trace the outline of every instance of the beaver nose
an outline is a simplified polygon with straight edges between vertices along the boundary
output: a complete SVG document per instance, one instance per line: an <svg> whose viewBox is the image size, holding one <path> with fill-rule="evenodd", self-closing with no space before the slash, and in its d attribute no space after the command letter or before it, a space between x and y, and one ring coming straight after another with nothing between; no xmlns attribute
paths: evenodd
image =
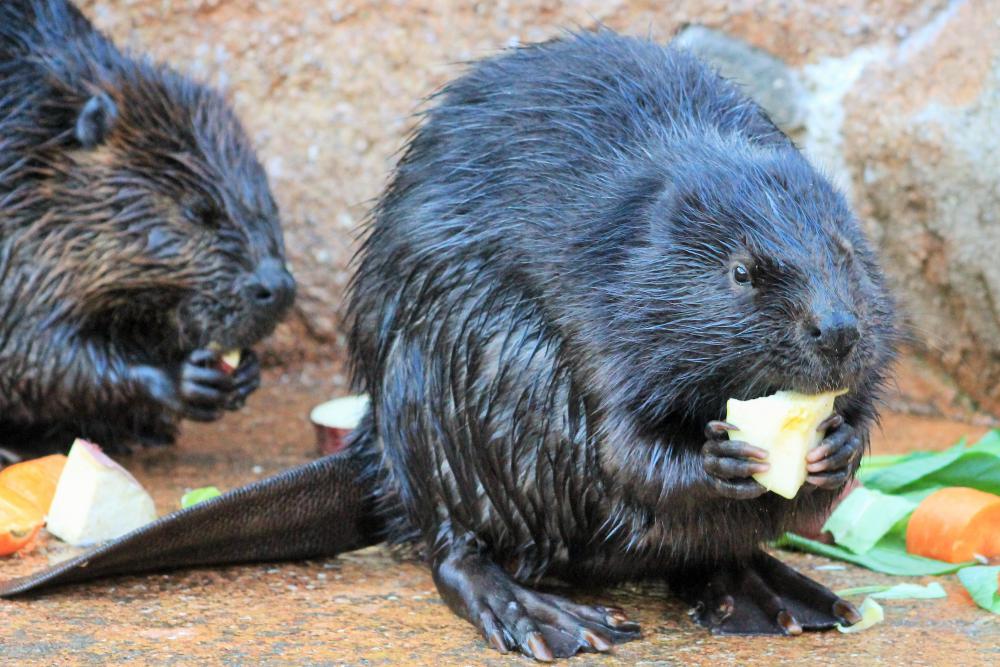
<svg viewBox="0 0 1000 667"><path fill-rule="evenodd" d="M860 338L860 334L857 327L858 323L854 315L845 311L835 311L825 314L819 318L816 323L808 328L808 332L814 341L817 347L824 355L834 358L843 358L851 351Z"/></svg>
<svg viewBox="0 0 1000 667"><path fill-rule="evenodd" d="M246 296L255 306L274 312L282 312L289 307L294 299L296 287L295 280L285 268L281 262L273 259L268 259L263 261L245 283L244 291Z"/></svg>

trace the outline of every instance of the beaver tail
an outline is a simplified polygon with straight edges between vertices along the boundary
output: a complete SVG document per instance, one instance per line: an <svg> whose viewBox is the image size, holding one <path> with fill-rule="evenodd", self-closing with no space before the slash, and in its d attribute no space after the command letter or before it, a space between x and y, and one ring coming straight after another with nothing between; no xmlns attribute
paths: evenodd
<svg viewBox="0 0 1000 667"><path fill-rule="evenodd" d="M300 559L334 555L381 542L381 522L376 516L365 455L353 447L347 451L322 458L176 512L71 559L29 576L0 582L0 598L12 597L58 585L116 575L208 565Z"/></svg>

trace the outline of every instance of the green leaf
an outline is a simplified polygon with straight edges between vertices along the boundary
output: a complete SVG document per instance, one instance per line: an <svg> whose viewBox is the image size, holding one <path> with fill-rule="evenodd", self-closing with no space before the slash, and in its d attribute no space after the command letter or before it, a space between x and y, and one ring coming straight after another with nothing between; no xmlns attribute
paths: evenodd
<svg viewBox="0 0 1000 667"><path fill-rule="evenodd" d="M948 597L942 586L938 582L933 582L924 586L917 584L907 583L903 583L890 587L883 591L873 593L871 597L878 599L935 599Z"/></svg>
<svg viewBox="0 0 1000 667"><path fill-rule="evenodd" d="M870 476L879 470L918 458L935 455L936 452L917 451L906 454L876 455L867 455L862 458L857 475L860 482L864 483L866 478Z"/></svg>
<svg viewBox="0 0 1000 667"><path fill-rule="evenodd" d="M992 430L985 435L975 445L966 446L964 439L950 449L937 453L917 453L900 458L894 463L879 462L864 475L863 482L867 487L884 492L904 495L909 499L918 501L936 489L948 486L964 486L1000 495L1000 430Z"/></svg>
<svg viewBox="0 0 1000 667"><path fill-rule="evenodd" d="M835 545L829 545L802 537L793 533L785 533L776 543L777 547L796 549L852 563L875 571L893 575L922 576L952 573L971 564L967 563L954 564L913 555L906 553L904 541L898 533L891 532L865 554L856 554L845 548Z"/></svg>
<svg viewBox="0 0 1000 667"><path fill-rule="evenodd" d="M958 459L968 450L964 439L956 445L938 454L910 459L899 464L884 468L873 473L865 480L865 486L877 490L885 492L893 492L903 488L923 479Z"/></svg>
<svg viewBox="0 0 1000 667"><path fill-rule="evenodd" d="M885 591L891 588L889 585L870 585L868 586L854 587L835 591L835 594L841 597L849 597L863 595L868 595L872 593L877 593Z"/></svg>
<svg viewBox="0 0 1000 667"><path fill-rule="evenodd" d="M959 571L958 576L961 581L973 599L979 606L996 614L1000 614L1000 566L974 566L965 568Z"/></svg>
<svg viewBox="0 0 1000 667"><path fill-rule="evenodd" d="M859 554L867 552L902 519L907 516L915 509L916 505L908 500L889 495L862 487L857 487L837 507L824 524L823 530L831 532L837 544Z"/></svg>
<svg viewBox="0 0 1000 667"><path fill-rule="evenodd" d="M886 585L872 585L839 590L835 593L842 597L848 597L862 595L869 595L873 598L878 599L934 599L947 597L946 593L941 585L935 581L925 586L909 583L903 583L892 586Z"/></svg>
<svg viewBox="0 0 1000 667"><path fill-rule="evenodd" d="M181 499L181 508L184 509L218 496L221 495L221 491L215 486L208 486L194 489L185 493Z"/></svg>

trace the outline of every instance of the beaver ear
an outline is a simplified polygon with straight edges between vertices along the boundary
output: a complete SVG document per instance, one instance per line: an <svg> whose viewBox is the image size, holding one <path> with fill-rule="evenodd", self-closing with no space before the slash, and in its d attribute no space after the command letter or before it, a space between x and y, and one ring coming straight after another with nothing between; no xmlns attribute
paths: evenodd
<svg viewBox="0 0 1000 667"><path fill-rule="evenodd" d="M75 136L79 143L86 148L93 148L105 141L110 133L116 121L118 115L117 108L113 100L104 93L98 93L92 97L85 103L78 116L75 127Z"/></svg>

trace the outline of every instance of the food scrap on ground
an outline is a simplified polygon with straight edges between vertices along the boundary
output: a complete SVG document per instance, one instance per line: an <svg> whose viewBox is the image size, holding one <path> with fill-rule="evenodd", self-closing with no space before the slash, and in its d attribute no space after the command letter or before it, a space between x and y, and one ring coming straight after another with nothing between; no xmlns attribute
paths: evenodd
<svg viewBox="0 0 1000 667"><path fill-rule="evenodd" d="M221 495L221 491L216 486L208 486L190 490L183 495L180 502L181 508L184 509Z"/></svg>
<svg viewBox="0 0 1000 667"><path fill-rule="evenodd" d="M785 534L778 542L778 546L806 551L850 562L885 574L925 576L958 572L958 577L978 605L995 613L1000 613L1000 601L997 597L999 567L983 567L982 563L1000 556L1000 473L1000 430L993 430L971 447L963 441L943 452L916 452L904 455L873 457L864 461L858 476L862 484L837 506L823 527L833 535L834 544L827 544L792 533Z"/></svg>
<svg viewBox="0 0 1000 667"><path fill-rule="evenodd" d="M331 454L342 450L346 444L346 438L357 425L363 417L368 408L368 395L354 395L331 400L315 406L310 413L310 420L314 425L317 437L317 447L320 454Z"/></svg>
<svg viewBox="0 0 1000 667"><path fill-rule="evenodd" d="M840 624L836 626L839 631L846 634L860 632L884 621L884 611L880 604L871 597L867 597L859 608L862 618L860 621L850 626L844 626Z"/></svg>
<svg viewBox="0 0 1000 667"><path fill-rule="evenodd" d="M933 582L924 586L918 584L904 583L892 586L886 585L873 585L839 590L835 593L841 597L849 597L861 595L867 595L874 599L934 599L947 597L945 590L939 583Z"/></svg>
<svg viewBox="0 0 1000 667"><path fill-rule="evenodd" d="M934 492L922 501L913 512L906 531L906 549L910 553L953 563L1000 556L1000 496L968 487L947 487Z"/></svg>
<svg viewBox="0 0 1000 667"><path fill-rule="evenodd" d="M44 523L61 473L66 462L66 456L52 455L12 465L0 471L0 556L7 556L23 550L30 546Z"/></svg>
<svg viewBox="0 0 1000 667"><path fill-rule="evenodd" d="M102 452L97 445L78 438L72 446L64 469L58 483L48 516L48 531L57 537L75 546L87 546L118 537L156 519L157 515L152 498L132 475Z"/></svg>

